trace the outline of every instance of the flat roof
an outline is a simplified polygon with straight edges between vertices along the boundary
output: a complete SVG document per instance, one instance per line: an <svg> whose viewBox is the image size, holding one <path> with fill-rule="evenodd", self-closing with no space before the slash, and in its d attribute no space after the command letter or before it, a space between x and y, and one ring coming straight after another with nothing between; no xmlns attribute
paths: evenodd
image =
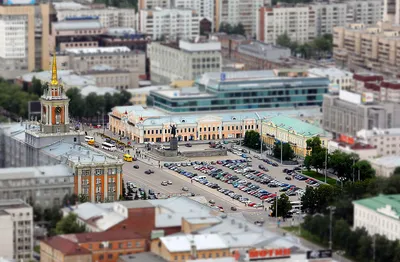
<svg viewBox="0 0 400 262"><path fill-rule="evenodd" d="M215 224L221 222L221 219L217 217L213 216L207 217L199 217L195 216L197 217L191 217L185 218L186 221L191 224Z"/></svg>
<svg viewBox="0 0 400 262"><path fill-rule="evenodd" d="M103 27L99 20L89 19L87 20L69 20L57 22L53 22L52 25L55 30L71 30L90 29L99 29L103 28Z"/></svg>
<svg viewBox="0 0 400 262"><path fill-rule="evenodd" d="M123 53L132 52L129 48L125 46L120 46L122 47L104 47L84 48L71 48L65 49L65 52L69 53L78 54L90 54L109 53Z"/></svg>
<svg viewBox="0 0 400 262"><path fill-rule="evenodd" d="M94 93L98 95L104 95L107 93L111 94L111 95L115 93L119 93L119 90L115 89L117 88L109 87L101 87L90 85L89 85L81 88L80 87L80 92L82 96L86 96L90 94L90 93Z"/></svg>
<svg viewBox="0 0 400 262"><path fill-rule="evenodd" d="M183 98L181 97L188 98L197 98L214 97L214 95L207 93L199 91L198 88L193 88L187 87L189 88L177 89L159 90L155 90L154 92L160 95L170 98Z"/></svg>
<svg viewBox="0 0 400 262"><path fill-rule="evenodd" d="M167 85L162 85L158 86L148 86L140 88L135 88L124 90L132 94L141 94L145 93L146 94L150 92L151 91L162 90L171 89L171 87Z"/></svg>
<svg viewBox="0 0 400 262"><path fill-rule="evenodd" d="M138 253L134 254L126 255L119 256L118 261L121 262L166 262L168 261L159 256L151 252L144 252L142 253Z"/></svg>
<svg viewBox="0 0 400 262"><path fill-rule="evenodd" d="M54 2L52 3L54 7L57 11L60 10L74 10L91 9L87 6L83 5L82 4L71 1L68 1L64 2Z"/></svg>
<svg viewBox="0 0 400 262"><path fill-rule="evenodd" d="M144 117L153 117L166 116L167 114L155 108L149 107L148 109L146 106L146 108L140 105L134 105L132 106L118 106L113 108L113 109L122 114L126 112L128 113L133 112L138 115Z"/></svg>
<svg viewBox="0 0 400 262"><path fill-rule="evenodd" d="M389 206L392 211L399 217L400 215L400 194L395 194L397 195L380 195L375 197L362 199L360 200L353 201L353 203L361 205L369 209L374 211L379 212L379 209Z"/></svg>
<svg viewBox="0 0 400 262"><path fill-rule="evenodd" d="M28 167L4 168L0 168L0 180L11 179L36 178L51 177L65 177L73 175L73 171L69 166L59 164L59 165L44 166Z"/></svg>
<svg viewBox="0 0 400 262"><path fill-rule="evenodd" d="M192 243L196 244L196 249L200 251L201 250L210 250L225 249L229 247L224 241L218 234L205 234L193 235L189 234L187 235L181 235L175 236L173 235L165 237L161 237L160 240L165 246L168 251L172 253L177 252L186 252L191 250Z"/></svg>
<svg viewBox="0 0 400 262"><path fill-rule="evenodd" d="M95 85L96 81L94 77L86 75L78 75L73 72L73 70L59 70L58 69L57 74L60 79L60 80L64 85L78 87L86 85ZM25 74L21 76L17 77L17 79L19 79L25 82L32 82L32 79L35 78L40 80L44 82L48 82L51 77L51 71L44 71L40 72L36 72Z"/></svg>
<svg viewBox="0 0 400 262"><path fill-rule="evenodd" d="M1 201L0 199L0 210L13 209L17 208L32 207L21 199L12 199L6 200L2 199Z"/></svg>
<svg viewBox="0 0 400 262"><path fill-rule="evenodd" d="M386 166L384 167L391 168L395 168L400 166L400 156L392 155L388 156L382 156L384 157L377 158L370 160L372 162L377 165Z"/></svg>
<svg viewBox="0 0 400 262"><path fill-rule="evenodd" d="M337 68L331 67L327 68L312 68L308 70L311 73L319 76L326 77L331 77L329 76L336 77L352 77L353 75L354 74L348 71L344 70L342 70Z"/></svg>

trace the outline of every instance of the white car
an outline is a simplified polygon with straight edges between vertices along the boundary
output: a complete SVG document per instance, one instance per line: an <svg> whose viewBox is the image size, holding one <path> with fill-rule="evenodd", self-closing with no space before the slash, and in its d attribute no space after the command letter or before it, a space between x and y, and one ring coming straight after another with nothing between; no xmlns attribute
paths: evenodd
<svg viewBox="0 0 400 262"><path fill-rule="evenodd" d="M169 180L167 181L168 185L172 185L172 181Z"/></svg>

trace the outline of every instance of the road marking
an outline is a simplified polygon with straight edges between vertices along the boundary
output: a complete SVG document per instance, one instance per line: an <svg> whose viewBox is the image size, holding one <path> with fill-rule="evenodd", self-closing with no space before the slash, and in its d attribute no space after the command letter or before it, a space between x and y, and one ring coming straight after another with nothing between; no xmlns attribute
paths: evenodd
<svg viewBox="0 0 400 262"><path fill-rule="evenodd" d="M167 189L168 187L169 186L165 187L161 186L147 180L146 180L139 176L137 176L127 170L124 171L124 176L127 172L129 176L133 178L133 180L137 180L142 181L140 182L144 184L148 187L154 187L153 191L154 190L163 191L166 193L172 194L173 193L177 193L172 191L171 191Z"/></svg>

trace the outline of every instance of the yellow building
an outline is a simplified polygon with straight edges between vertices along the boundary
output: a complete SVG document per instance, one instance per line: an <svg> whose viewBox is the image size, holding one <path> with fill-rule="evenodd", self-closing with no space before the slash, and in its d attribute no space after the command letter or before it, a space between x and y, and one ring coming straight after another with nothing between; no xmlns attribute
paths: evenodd
<svg viewBox="0 0 400 262"><path fill-rule="evenodd" d="M316 136L320 137L322 146L327 148L328 142L331 138L331 134L325 131L321 128L316 125L294 118L283 116L278 116L262 121L262 138L264 142L267 146L272 147L277 142L289 143L294 151L296 155L304 157L308 153L306 141L311 138Z"/></svg>

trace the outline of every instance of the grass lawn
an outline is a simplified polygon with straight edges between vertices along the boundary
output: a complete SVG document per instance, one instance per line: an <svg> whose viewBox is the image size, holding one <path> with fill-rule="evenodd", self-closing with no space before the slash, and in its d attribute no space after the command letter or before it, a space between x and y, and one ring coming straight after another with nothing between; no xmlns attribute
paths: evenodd
<svg viewBox="0 0 400 262"><path fill-rule="evenodd" d="M321 246L326 247L318 238L302 228L301 231L300 237L317 245ZM283 229L294 234L298 236L298 234L299 228L295 226L291 227L282 227L282 229Z"/></svg>
<svg viewBox="0 0 400 262"><path fill-rule="evenodd" d="M325 175L323 174L318 173L315 171L303 171L303 175L304 174L308 176L316 179L323 182L325 181ZM328 176L327 179L327 183L331 185L336 185L336 180Z"/></svg>

